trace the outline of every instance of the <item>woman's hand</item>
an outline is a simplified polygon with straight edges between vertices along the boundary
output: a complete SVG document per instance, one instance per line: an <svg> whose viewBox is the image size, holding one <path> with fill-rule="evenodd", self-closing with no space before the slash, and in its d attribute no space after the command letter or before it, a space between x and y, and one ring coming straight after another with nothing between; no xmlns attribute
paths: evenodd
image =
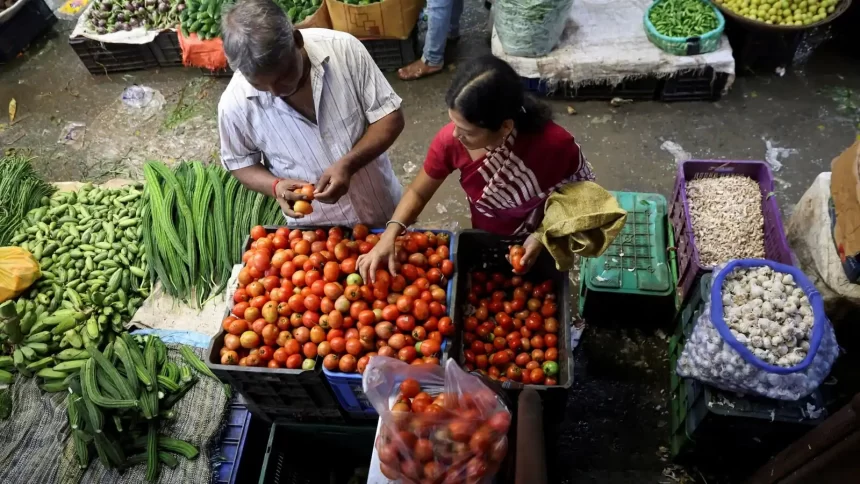
<svg viewBox="0 0 860 484"><path fill-rule="evenodd" d="M389 232L385 232L378 242L371 251L358 257L357 262L357 266L360 274L365 283L375 283L377 270L386 266L391 274L396 276L399 265L396 256L396 231L391 237Z"/></svg>
<svg viewBox="0 0 860 484"><path fill-rule="evenodd" d="M533 234L530 234L522 245L525 251L520 261L523 268L523 270L519 272L513 270L514 273L522 275L528 272L537 260L543 248L543 246L538 237Z"/></svg>

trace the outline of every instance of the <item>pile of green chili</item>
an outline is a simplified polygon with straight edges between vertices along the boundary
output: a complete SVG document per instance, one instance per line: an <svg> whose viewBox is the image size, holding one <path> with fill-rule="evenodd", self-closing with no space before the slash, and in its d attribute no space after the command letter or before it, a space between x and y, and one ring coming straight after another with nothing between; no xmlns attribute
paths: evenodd
<svg viewBox="0 0 860 484"><path fill-rule="evenodd" d="M651 8L649 15L649 19L659 33L669 37L679 37L683 38L699 36L716 29L718 25L718 20L713 8L706 2L699 0L662 0Z"/></svg>

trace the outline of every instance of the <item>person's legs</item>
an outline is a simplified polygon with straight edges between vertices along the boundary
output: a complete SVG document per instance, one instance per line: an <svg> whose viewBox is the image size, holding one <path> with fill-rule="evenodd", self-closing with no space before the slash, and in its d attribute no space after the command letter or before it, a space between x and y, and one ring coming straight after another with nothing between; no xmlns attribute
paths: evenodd
<svg viewBox="0 0 860 484"><path fill-rule="evenodd" d="M441 71L444 61L445 46L449 31L453 6L457 1L461 3L460 12L462 12L462 0L427 0L426 10L428 26L422 58L398 70L398 76L403 80L412 80L427 76Z"/></svg>
<svg viewBox="0 0 860 484"><path fill-rule="evenodd" d="M464 6L464 0L452 0L452 5L448 33L448 39L457 39L460 35L460 18L462 14Z"/></svg>
<svg viewBox="0 0 860 484"><path fill-rule="evenodd" d="M445 46L451 24L454 7L458 0L428 0L427 5L425 10L427 14L427 30L422 58L428 66L437 67L441 67L444 63L444 54ZM460 6L460 12L462 12L462 0L459 0Z"/></svg>

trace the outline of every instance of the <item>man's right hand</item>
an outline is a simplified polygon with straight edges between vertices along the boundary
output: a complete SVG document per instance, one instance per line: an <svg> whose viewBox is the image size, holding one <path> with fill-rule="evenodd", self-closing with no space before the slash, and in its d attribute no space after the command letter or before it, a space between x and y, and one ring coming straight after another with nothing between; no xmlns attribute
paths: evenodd
<svg viewBox="0 0 860 484"><path fill-rule="evenodd" d="M304 215L293 210L293 205L295 201L306 200L305 196L299 193L293 191L307 184L307 182L291 179L281 179L275 187L274 191L277 200L286 216L297 219L302 218Z"/></svg>

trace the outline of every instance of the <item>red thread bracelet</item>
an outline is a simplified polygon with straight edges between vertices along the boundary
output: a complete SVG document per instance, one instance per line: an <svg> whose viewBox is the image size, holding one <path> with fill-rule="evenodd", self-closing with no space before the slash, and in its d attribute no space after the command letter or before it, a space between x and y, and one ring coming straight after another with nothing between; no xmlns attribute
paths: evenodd
<svg viewBox="0 0 860 484"><path fill-rule="evenodd" d="M277 185L283 180L278 178L273 182L272 189L272 193L274 198L279 198L277 193L276 191Z"/></svg>

